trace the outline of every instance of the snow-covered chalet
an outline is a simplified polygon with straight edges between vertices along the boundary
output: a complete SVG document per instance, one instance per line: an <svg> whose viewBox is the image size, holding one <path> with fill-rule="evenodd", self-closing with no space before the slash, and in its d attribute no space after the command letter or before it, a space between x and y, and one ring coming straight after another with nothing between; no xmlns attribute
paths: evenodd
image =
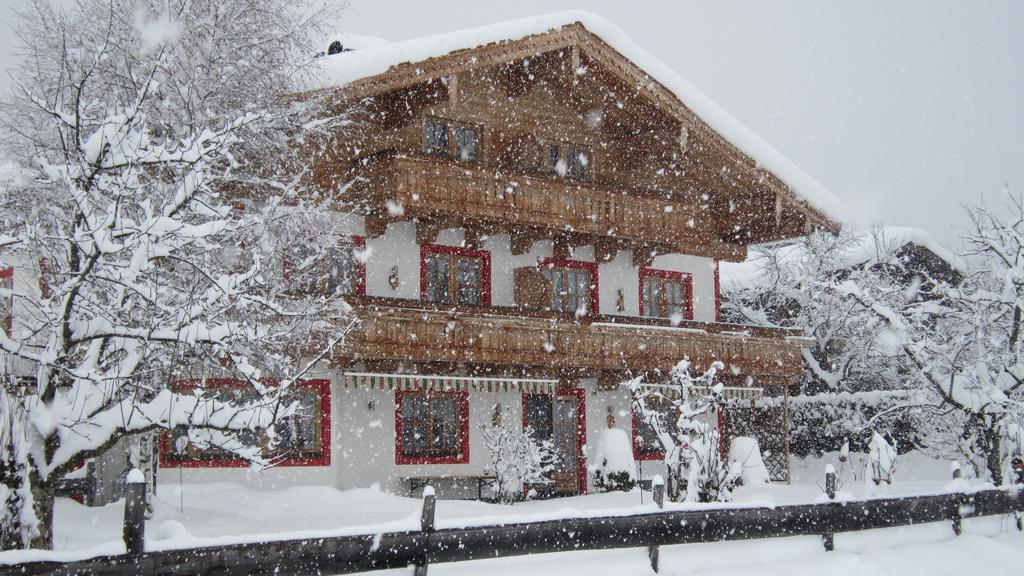
<svg viewBox="0 0 1024 576"><path fill-rule="evenodd" d="M719 322L719 263L744 261L749 245L797 237L816 227L838 230L844 209L826 190L607 21L585 13L568 12L402 42L333 47L322 58L326 84L341 108L355 105L363 129L334 149L333 158L310 168L325 191L348 185L338 208L334 262L303 289L327 291L350 302L361 323L303 390L305 420L295 423L293 453L275 468L259 473L209 452L172 450L173 442L162 443L159 483L235 480L266 486L321 484L344 489L374 485L404 495L432 483L442 495L475 497L486 490L486 453L479 430L499 410L509 409L561 451L550 491L555 494L587 493L598 436L610 426L628 432L643 477L658 471L661 457L643 425L632 415L630 393L621 383L641 373L656 381L685 356L700 368L717 359L725 364L726 395L742 407L763 393L782 395L802 368L800 347L807 344L797 332ZM747 427L740 409L716 415L726 437ZM785 459L785 413L775 423L778 440L762 439L763 449ZM785 479L784 460L774 474Z"/></svg>

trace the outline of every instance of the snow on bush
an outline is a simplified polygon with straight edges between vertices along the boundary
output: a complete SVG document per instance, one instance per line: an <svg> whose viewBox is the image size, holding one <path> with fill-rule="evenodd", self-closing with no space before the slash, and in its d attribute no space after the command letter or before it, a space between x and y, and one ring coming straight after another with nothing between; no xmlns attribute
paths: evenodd
<svg viewBox="0 0 1024 576"><path fill-rule="evenodd" d="M484 472L495 476L495 498L502 503L511 503L525 497L524 488L530 484L545 484L550 482L550 473L554 471L555 447L551 441L537 439L531 427L523 427L513 411L496 406L491 420L480 425L482 441L488 453L488 459L484 468Z"/></svg>
<svg viewBox="0 0 1024 576"><path fill-rule="evenodd" d="M762 457L758 442L755 438L747 437L734 437L731 442L729 452L729 461L738 463L742 468L741 476L743 484L747 486L770 483L770 475Z"/></svg>
<svg viewBox="0 0 1024 576"><path fill-rule="evenodd" d="M896 468L897 452L895 447L890 444L881 434L875 432L869 445L869 471L871 480L877 485L882 483L891 484L893 475Z"/></svg>
<svg viewBox="0 0 1024 576"><path fill-rule="evenodd" d="M668 473L666 492L672 501L724 501L730 499L732 488L739 476L739 467L726 467L720 456L720 439L717 426L710 426L696 417L720 408L723 385L717 382L717 372L723 368L723 363L715 362L703 373L694 377L689 359L683 359L670 372L668 382L646 385L640 377L626 383L632 394L635 409L643 420L651 426L661 444ZM703 390L711 390L710 394L702 397L693 394L694 387Z"/></svg>
<svg viewBox="0 0 1024 576"><path fill-rule="evenodd" d="M600 491L630 491L636 484L635 469L635 462L633 458L631 439L627 431L617 428L606 428L599 434L593 470L595 487Z"/></svg>

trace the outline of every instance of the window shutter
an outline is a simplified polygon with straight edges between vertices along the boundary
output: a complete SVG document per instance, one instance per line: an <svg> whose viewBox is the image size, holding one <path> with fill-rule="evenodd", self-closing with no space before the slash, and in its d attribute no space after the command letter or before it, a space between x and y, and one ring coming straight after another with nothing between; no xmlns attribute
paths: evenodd
<svg viewBox="0 0 1024 576"><path fill-rule="evenodd" d="M535 267L529 266L514 269L514 299L517 306L532 309L550 309L553 303L553 294L550 282Z"/></svg>

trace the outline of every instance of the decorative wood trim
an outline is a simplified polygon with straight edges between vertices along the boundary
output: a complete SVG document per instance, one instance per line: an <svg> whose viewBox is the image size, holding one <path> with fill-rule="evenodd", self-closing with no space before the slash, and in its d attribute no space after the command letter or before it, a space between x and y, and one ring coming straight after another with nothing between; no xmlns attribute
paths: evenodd
<svg viewBox="0 0 1024 576"><path fill-rule="evenodd" d="M372 212L364 217L364 226L367 237L371 238L375 238L385 235L388 226L391 222L391 218L379 212Z"/></svg>
<svg viewBox="0 0 1024 576"><path fill-rule="evenodd" d="M444 228L443 224L432 220L418 219L415 225L416 244L424 245L433 244L439 234Z"/></svg>
<svg viewBox="0 0 1024 576"><path fill-rule="evenodd" d="M657 251L648 245L644 244L640 244L633 247L632 252L632 266L638 268L643 268L650 267L652 264Z"/></svg>
<svg viewBox="0 0 1024 576"><path fill-rule="evenodd" d="M685 315L684 320L693 320L693 279L690 273L648 268L640 268L638 274L638 292L639 312L640 316L645 316L644 293L644 279L650 277L662 278L679 280L682 284L684 289L684 296L686 300L685 307Z"/></svg>
<svg viewBox="0 0 1024 576"><path fill-rule="evenodd" d="M432 394L428 392L395 390L395 465L436 464L465 464L469 462L470 458L469 427L469 412L468 391L448 392L436 393L454 396L457 400L460 451L456 456L432 456L418 457L404 456L402 448L402 437L403 423L402 412L403 396L410 394Z"/></svg>
<svg viewBox="0 0 1024 576"><path fill-rule="evenodd" d="M331 462L331 403L330 380L326 379L299 380L292 385L313 389L319 392L320 406L320 456L313 458L293 457L276 460L275 467L294 467L329 466ZM243 459L232 457L202 459L182 458L175 455L171 449L169 431L161 431L160 441L159 464L160 468L241 468L250 466L249 462ZM244 387L245 382L236 378L205 379L205 387ZM200 386L203 381L195 380L179 381L171 386L177 390L182 391ZM266 380L264 384L273 384L276 380Z"/></svg>
<svg viewBox="0 0 1024 576"><path fill-rule="evenodd" d="M591 308L589 314L600 314L599 291L599 280L598 267L597 263L578 260L574 260L553 258L538 258L537 270L541 270L546 267L553 268L568 268L589 270L591 282L590 288L591 294Z"/></svg>
<svg viewBox="0 0 1024 576"><path fill-rule="evenodd" d="M599 238L594 243L594 252L595 260L599 263L611 262L616 259L619 250L617 240L610 238Z"/></svg>
<svg viewBox="0 0 1024 576"><path fill-rule="evenodd" d="M489 251L469 248L431 244L422 244L420 248L420 301L428 302L427 277L427 256L431 254L446 254L477 258L481 259L481 280L480 291L481 305L486 306L491 306L491 256Z"/></svg>

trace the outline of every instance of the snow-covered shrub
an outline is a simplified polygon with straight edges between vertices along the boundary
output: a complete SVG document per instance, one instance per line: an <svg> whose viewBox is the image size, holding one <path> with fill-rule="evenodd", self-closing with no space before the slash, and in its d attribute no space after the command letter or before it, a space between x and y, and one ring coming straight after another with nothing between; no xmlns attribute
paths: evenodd
<svg viewBox="0 0 1024 576"><path fill-rule="evenodd" d="M748 437L734 437L731 442L729 452L729 461L737 463L742 467L741 477L743 485L753 485L770 483L770 475L762 457L758 441L754 438Z"/></svg>
<svg viewBox="0 0 1024 576"><path fill-rule="evenodd" d="M626 383L634 399L634 408L642 419L653 429L662 448L668 473L666 492L672 501L723 501L731 498L731 490L740 474L739 467L727 467L720 455L720 437L716 426L711 426L697 418L718 408L722 401L722 384L717 382L717 374L724 366L719 362L714 362L708 370L697 376L692 375L690 361L684 358L670 372L668 382L657 384L645 384L640 377ZM711 394L699 394L694 390L709 390Z"/></svg>
<svg viewBox="0 0 1024 576"><path fill-rule="evenodd" d="M495 498L501 503L511 503L524 498L524 487L528 484L543 484L551 482L550 476L555 467L556 450L551 440L539 440L530 427L523 428L511 410L496 407L492 418L480 425L481 439L488 452L488 459L483 471L495 477Z"/></svg>
<svg viewBox="0 0 1024 576"><path fill-rule="evenodd" d="M866 452L874 430L880 431L894 439L901 450L908 451L920 442L918 433L920 412L909 409L897 409L909 402L912 391L893 390L889 391L822 393L811 395L791 396L789 400L790 438L790 451L795 456L820 456L825 453L841 450L844 445L856 452ZM763 400L764 405L781 404L782 398Z"/></svg>
<svg viewBox="0 0 1024 576"><path fill-rule="evenodd" d="M599 436L596 455L593 470L595 488L600 492L613 491L630 491L636 485L635 464L632 454L631 440L627 431L617 428L609 428L602 431Z"/></svg>
<svg viewBox="0 0 1024 576"><path fill-rule="evenodd" d="M880 433L874 432L869 447L869 467L870 477L876 486L882 483L891 484L893 475L896 469L897 453L896 448L891 445Z"/></svg>

